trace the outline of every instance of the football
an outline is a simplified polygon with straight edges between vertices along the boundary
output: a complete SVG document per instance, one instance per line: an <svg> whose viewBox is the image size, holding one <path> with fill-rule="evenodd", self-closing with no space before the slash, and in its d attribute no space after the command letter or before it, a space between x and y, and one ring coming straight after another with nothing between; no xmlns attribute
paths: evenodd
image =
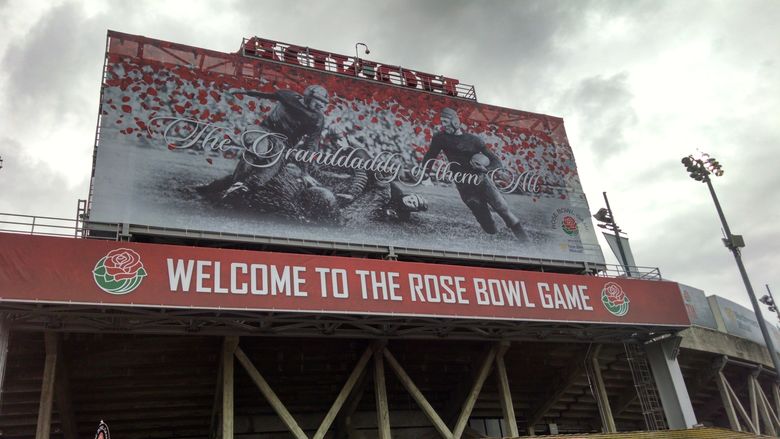
<svg viewBox="0 0 780 439"><path fill-rule="evenodd" d="M481 153L476 153L478 154L474 154L471 158L471 162L472 166L478 165L487 168L490 164L490 159L485 155Z"/></svg>

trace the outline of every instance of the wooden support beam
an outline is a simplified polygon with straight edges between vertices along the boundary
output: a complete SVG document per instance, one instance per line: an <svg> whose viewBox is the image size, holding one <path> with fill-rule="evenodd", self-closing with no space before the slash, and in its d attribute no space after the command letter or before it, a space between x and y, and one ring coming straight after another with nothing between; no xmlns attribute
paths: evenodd
<svg viewBox="0 0 780 439"><path fill-rule="evenodd" d="M4 378L7 364L8 348L10 333L10 326L7 318L4 314L0 313L0 405L1 407L4 387Z"/></svg>
<svg viewBox="0 0 780 439"><path fill-rule="evenodd" d="M727 415L730 425L730 429L738 432L742 431L733 402L731 401L731 397L727 387L727 383L722 371L719 370L716 381L721 397L722 403Z"/></svg>
<svg viewBox="0 0 780 439"><path fill-rule="evenodd" d="M751 372L748 376L748 392L749 396L750 410L751 420L754 426L754 434L760 434L759 410L758 405L758 398L756 392L756 382L755 375Z"/></svg>
<svg viewBox="0 0 780 439"><path fill-rule="evenodd" d="M766 397L758 381L755 376L751 375L757 400L757 407L765 428L767 434L771 436L777 436L774 421L772 417L773 415L771 407L766 399Z"/></svg>
<svg viewBox="0 0 780 439"><path fill-rule="evenodd" d="M426 416L430 420L434 427L443 438L449 439L452 437L452 433L414 383L392 354L391 354L387 348L383 348L382 352L385 358L404 387L418 404Z"/></svg>
<svg viewBox="0 0 780 439"><path fill-rule="evenodd" d="M45 360L41 391L36 431L36 439L49 439L50 437L52 406L55 380L58 349L58 334L51 332L45 332Z"/></svg>
<svg viewBox="0 0 780 439"><path fill-rule="evenodd" d="M441 407L439 412L442 419L448 426L454 425L458 418L463 404L469 393L471 384L477 376L480 363L482 359L472 355L471 354L468 363L469 371L449 386L448 394L445 398L444 403Z"/></svg>
<svg viewBox="0 0 780 439"><path fill-rule="evenodd" d="M235 356L246 370L252 380L256 385L285 425L296 439L309 439L270 386L239 346L235 351Z"/></svg>
<svg viewBox="0 0 780 439"><path fill-rule="evenodd" d="M222 432L221 439L233 439L234 435L234 354L238 346L239 341L238 337L229 336L224 338L222 354Z"/></svg>
<svg viewBox="0 0 780 439"><path fill-rule="evenodd" d="M506 352L510 346L509 342L502 343L496 357L496 368L499 392L504 420L509 430L509 436L515 437L519 436L519 432L510 389L504 357Z"/></svg>
<svg viewBox="0 0 780 439"><path fill-rule="evenodd" d="M737 411L737 412L750 430L750 432L756 433L756 428L752 422L751 418L748 414L739 400L736 393L728 382L722 372L721 375L723 382L733 404Z"/></svg>
<svg viewBox="0 0 780 439"><path fill-rule="evenodd" d="M607 433L612 433L616 432L616 427L612 413L608 397L601 372L601 370L598 355L600 351L601 345L598 345L591 355L590 361L592 369L596 395L596 401L598 405L604 431Z"/></svg>
<svg viewBox="0 0 780 439"><path fill-rule="evenodd" d="M367 374L365 368L353 389L343 408L339 413L335 422L337 426L335 435L333 439L356 439L363 436L358 433L353 424L352 420L352 416L357 409L365 393L365 389L367 381ZM381 353L375 353L375 356L381 356Z"/></svg>
<svg viewBox="0 0 780 439"><path fill-rule="evenodd" d="M63 437L65 439L77 439L78 436L73 407L70 388L69 367L66 354L58 340L56 373L55 382L55 401L57 405Z"/></svg>
<svg viewBox="0 0 780 439"><path fill-rule="evenodd" d="M766 415L770 418L768 423L772 425L771 433L773 436L777 436L777 432L780 427L780 419L777 413L773 410L772 406L767 397L763 391L760 391L761 401L764 406L766 411Z"/></svg>
<svg viewBox="0 0 780 439"><path fill-rule="evenodd" d="M353 415L357 409L364 395L367 382L367 374L365 370L358 380L350 396L345 404L345 408L338 414L343 415L348 417ZM381 356L381 352L374 353Z"/></svg>
<svg viewBox="0 0 780 439"><path fill-rule="evenodd" d="M363 371L368 361L380 345L374 344L366 348L366 349L358 361L355 367L342 388L312 439L322 439L325 435L335 419L337 415Z"/></svg>
<svg viewBox="0 0 780 439"><path fill-rule="evenodd" d="M489 351L480 368L477 376L469 394L463 406L459 417L452 432L452 439L460 439L467 425L468 421L485 381L491 370L499 348L499 345L494 345Z"/></svg>
<svg viewBox="0 0 780 439"><path fill-rule="evenodd" d="M771 387L772 389L773 399L775 406L775 412L780 418L780 384L775 380L773 380ZM780 373L780 371L777 372Z"/></svg>
<svg viewBox="0 0 780 439"><path fill-rule="evenodd" d="M220 436L220 432L218 431L220 423L220 411L222 399L222 383L223 377L222 373L223 367L224 347L220 347L220 351L218 356L216 380L215 387L214 398L212 406L212 412L210 420L209 439L216 439ZM231 351L231 356L233 355Z"/></svg>
<svg viewBox="0 0 780 439"><path fill-rule="evenodd" d="M390 422L389 408L388 406L384 367L384 360L382 355L374 355L374 378L375 394L377 417L377 427L379 439L391 439Z"/></svg>

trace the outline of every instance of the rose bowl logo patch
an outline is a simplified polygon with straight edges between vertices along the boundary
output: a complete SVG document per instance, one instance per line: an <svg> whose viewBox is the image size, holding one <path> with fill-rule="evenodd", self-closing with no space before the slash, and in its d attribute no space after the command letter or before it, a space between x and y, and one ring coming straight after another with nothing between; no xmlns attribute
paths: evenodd
<svg viewBox="0 0 780 439"><path fill-rule="evenodd" d="M574 235L578 233L578 225L576 219L571 216L566 215L562 220L561 227L564 232L569 235Z"/></svg>
<svg viewBox="0 0 780 439"><path fill-rule="evenodd" d="M110 294L121 295L129 293L137 288L147 274L144 268L139 255L135 251L125 248L120 248L111 251L105 256L98 261L93 270L93 274L95 282L102 290Z"/></svg>
<svg viewBox="0 0 780 439"><path fill-rule="evenodd" d="M628 313L630 301L626 294L620 286L613 282L607 282L602 290L601 298L602 303L610 313L618 317L622 317Z"/></svg>

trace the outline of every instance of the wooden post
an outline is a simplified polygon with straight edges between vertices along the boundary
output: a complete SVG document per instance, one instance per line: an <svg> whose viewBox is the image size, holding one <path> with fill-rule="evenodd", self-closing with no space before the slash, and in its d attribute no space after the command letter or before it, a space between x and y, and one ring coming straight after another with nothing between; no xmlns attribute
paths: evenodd
<svg viewBox="0 0 780 439"><path fill-rule="evenodd" d="M355 428L352 421L352 416L357 409L365 393L365 389L367 381L367 373L364 369L342 409L334 422L336 423L337 429L333 439L358 439L363 437ZM378 352L375 352L375 355L382 355Z"/></svg>
<svg viewBox="0 0 780 439"><path fill-rule="evenodd" d="M752 372L748 376L748 389L750 406L750 410L751 420L754 426L754 434L760 434L760 426L759 417L758 400L756 392L756 388L757 384L755 376Z"/></svg>
<svg viewBox="0 0 780 439"><path fill-rule="evenodd" d="M8 352L8 348L10 333L8 318L3 314L0 313L0 406L2 403L2 398L4 386L4 378L6 369Z"/></svg>
<svg viewBox="0 0 780 439"><path fill-rule="evenodd" d="M479 372L468 396L464 403L459 417L452 432L452 439L460 439L464 431L471 413L485 381L490 372L498 350L498 346L493 346L488 353L480 368Z"/></svg>
<svg viewBox="0 0 780 439"><path fill-rule="evenodd" d="M50 434L52 407L56 370L58 343L58 334L46 331L45 336L45 361L40 400L36 431L36 439L50 439Z"/></svg>
<svg viewBox="0 0 780 439"><path fill-rule="evenodd" d="M61 427L64 439L77 439L77 427L73 410L70 387L69 374L69 369L66 354L62 345L58 343L58 350L56 370L57 370L55 381L55 399L59 415Z"/></svg>
<svg viewBox="0 0 780 439"><path fill-rule="evenodd" d="M771 387L773 396L773 400L775 405L775 412L780 418L780 385L777 381L773 380ZM777 373L780 373L778 370Z"/></svg>
<svg viewBox="0 0 780 439"><path fill-rule="evenodd" d="M254 366L239 346L235 351L235 356L246 370L253 381L267 400L279 417L296 439L308 439L308 438L292 416L264 378Z"/></svg>
<svg viewBox="0 0 780 439"><path fill-rule="evenodd" d="M766 415L769 419L769 423L773 426L770 430L771 435L777 436L777 429L780 428L780 419L773 409L766 395L761 390L760 394L761 400L765 409Z"/></svg>
<svg viewBox="0 0 780 439"><path fill-rule="evenodd" d="M444 438L449 439L452 437L452 433L414 383L387 348L383 348L382 352L385 358L405 388L417 403L439 433Z"/></svg>
<svg viewBox="0 0 780 439"><path fill-rule="evenodd" d="M238 346L239 341L238 337L229 336L224 339L222 355L222 439L233 439L234 434L234 354Z"/></svg>
<svg viewBox="0 0 780 439"><path fill-rule="evenodd" d="M384 360L382 355L376 354L374 357L374 379L377 419L377 427L379 439L391 439L390 422L384 368Z"/></svg>
<svg viewBox="0 0 780 439"><path fill-rule="evenodd" d="M761 388L757 379L754 379L754 383L757 400L757 406L766 430L767 435L772 436L777 436L774 421L772 417L774 414L770 414L772 410Z"/></svg>
<svg viewBox="0 0 780 439"><path fill-rule="evenodd" d="M739 400L735 392L728 382L723 374L721 373L724 385L727 390L730 397L732 403L737 410L737 412L743 420L752 433L756 433L756 428L752 422L751 418L746 411Z"/></svg>
<svg viewBox="0 0 780 439"><path fill-rule="evenodd" d="M742 431L734 405L731 400L731 398L727 388L725 377L720 370L716 379L716 382L721 398L731 429L738 432Z"/></svg>
<svg viewBox="0 0 780 439"><path fill-rule="evenodd" d="M512 397L509 385L506 368L504 360L504 356L510 345L508 341L501 344L496 357L496 366L499 394L501 401L502 411L505 422L509 430L509 436L518 438L519 434L515 412L514 411Z"/></svg>
<svg viewBox="0 0 780 439"><path fill-rule="evenodd" d="M322 439L325 435L332 424L343 405L362 373L368 361L374 353L378 345L372 345L366 348L366 349L342 388L312 439Z"/></svg>
<svg viewBox="0 0 780 439"><path fill-rule="evenodd" d="M612 413L603 379L602 377L598 355L601 345L598 345L591 356L590 360L595 384L596 400L598 404L602 420L602 423L605 433L612 433L616 432L616 427Z"/></svg>
<svg viewBox="0 0 780 439"><path fill-rule="evenodd" d="M212 412L210 420L209 439L217 439L220 435L219 428L220 430L220 411L222 399L223 361L224 353L223 355L224 345L220 349L220 354L218 357L214 399L212 405Z"/></svg>

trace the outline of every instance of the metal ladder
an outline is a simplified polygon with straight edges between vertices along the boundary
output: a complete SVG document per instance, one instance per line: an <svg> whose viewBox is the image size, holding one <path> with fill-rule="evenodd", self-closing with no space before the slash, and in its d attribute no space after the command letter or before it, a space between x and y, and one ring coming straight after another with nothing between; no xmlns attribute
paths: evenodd
<svg viewBox="0 0 780 439"><path fill-rule="evenodd" d="M646 354L642 346L637 343L625 343L624 345L628 362L647 429L652 431L668 429L665 417L658 393L647 359Z"/></svg>

